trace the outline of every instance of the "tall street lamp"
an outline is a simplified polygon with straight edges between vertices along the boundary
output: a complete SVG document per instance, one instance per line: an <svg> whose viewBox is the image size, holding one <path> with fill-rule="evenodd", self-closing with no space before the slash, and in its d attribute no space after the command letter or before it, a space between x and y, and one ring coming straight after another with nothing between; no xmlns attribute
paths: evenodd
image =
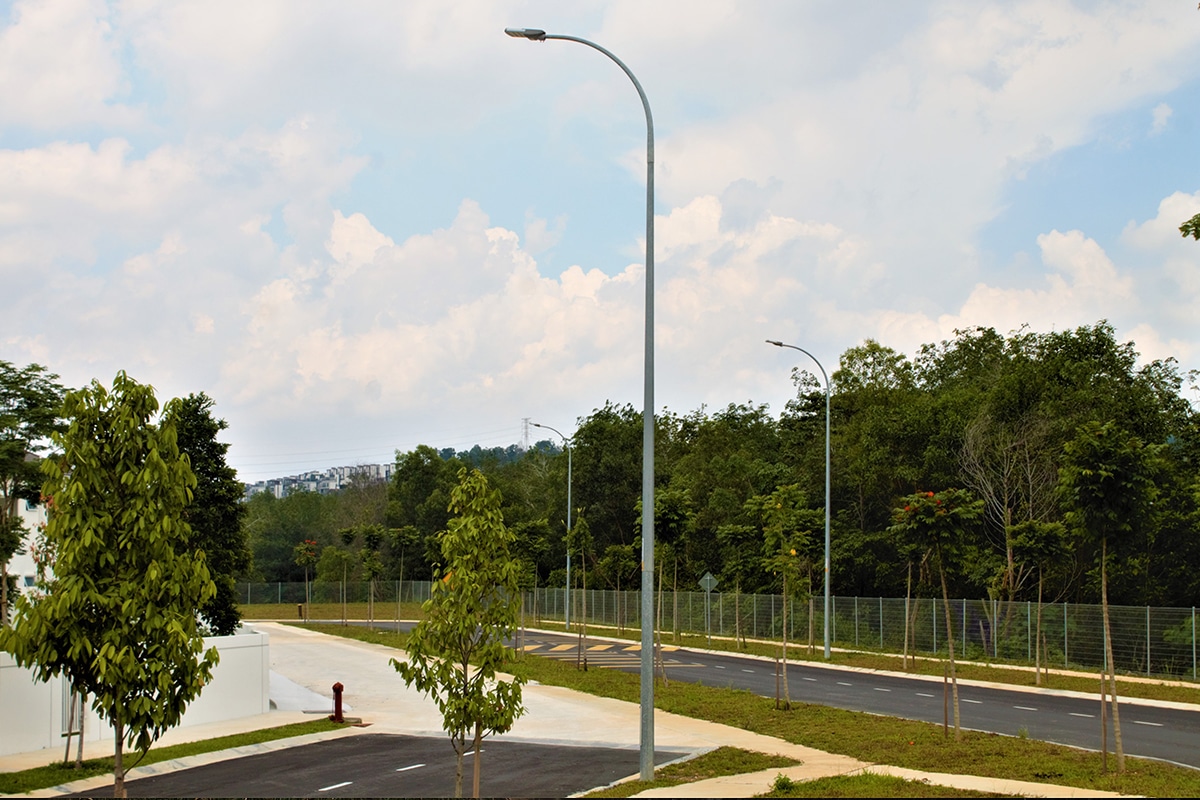
<svg viewBox="0 0 1200 800"><path fill-rule="evenodd" d="M505 33L512 37L535 41L560 40L579 43L601 52L619 66L634 84L645 111L647 134L646 223L645 252L645 324L642 505L643 509L642 542L640 698L640 776L642 780L652 780L654 769L653 661L654 487L654 315L653 309L654 269L654 139L651 109L642 86L633 73L618 57L604 47L585 39L568 35L548 34L541 29L506 28Z"/></svg>
<svg viewBox="0 0 1200 800"><path fill-rule="evenodd" d="M802 348L774 340L765 340L770 344L780 347L793 349L803 353L813 360L821 371L825 384L825 525L824 572L824 658L828 661L831 657L831 594L830 585L831 567L830 544L830 382L824 368L816 357Z"/></svg>
<svg viewBox="0 0 1200 800"><path fill-rule="evenodd" d="M565 623L566 630L570 631L571 585L571 553L569 541L571 529L571 517L572 503L571 498L572 476L571 456L572 444L571 440L559 431L551 426L532 422L532 426L550 430L560 436L563 440L568 457L567 496L567 504L566 527L567 534L566 561L566 590L564 607Z"/></svg>

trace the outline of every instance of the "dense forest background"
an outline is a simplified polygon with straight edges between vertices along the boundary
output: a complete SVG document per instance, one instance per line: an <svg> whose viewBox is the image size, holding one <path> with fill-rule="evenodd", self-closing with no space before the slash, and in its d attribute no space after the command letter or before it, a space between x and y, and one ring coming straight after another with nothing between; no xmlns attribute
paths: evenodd
<svg viewBox="0 0 1200 800"><path fill-rule="evenodd" d="M1099 602L1099 544L1066 524L1060 478L1065 448L1088 423L1112 423L1154 455L1154 503L1109 540L1109 594L1115 604L1190 606L1200 601L1200 436L1195 409L1183 393L1196 376L1182 374L1173 359L1139 365L1133 344L1117 342L1112 326L1102 322L1064 332L999 334L989 327L959 331L954 339L924 346L913 360L871 339L843 353L831 377L832 587L834 595L904 596L910 568L921 593L932 594L935 577L922 550L891 529L895 507L915 492L965 489L984 502L984 513L959 542L947 566L952 596L1036 600L1040 582L1046 601ZM778 418L752 402L679 414L663 408L656 418L656 543L667 586L690 589L711 570L727 591L778 592L780 579L767 551L773 527L786 526L806 584L819 593L823 540L825 387L810 372L796 369L797 395ZM503 494L505 522L515 531L528 585L564 585L568 457L560 447L545 440L526 452L514 447L457 452L424 446L398 454L391 483L362 480L331 496L299 492L278 499L264 493L249 499L243 527L254 555L255 580L303 581L293 550L303 540L316 543L316 580L429 579L438 556L435 536L446 526L449 491L464 466L479 467ZM590 588L632 588L638 579L640 544L641 414L631 407L607 403L577 421L571 450L573 518L585 520L591 539L586 552L573 555L573 583L584 563Z"/></svg>

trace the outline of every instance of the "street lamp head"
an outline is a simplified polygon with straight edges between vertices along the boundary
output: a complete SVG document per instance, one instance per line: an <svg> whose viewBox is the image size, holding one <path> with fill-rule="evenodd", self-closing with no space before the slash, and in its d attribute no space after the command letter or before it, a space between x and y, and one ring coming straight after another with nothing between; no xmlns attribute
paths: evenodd
<svg viewBox="0 0 1200 800"><path fill-rule="evenodd" d="M508 36L516 38L524 38L533 41L544 41L546 37L545 30L524 28L505 28L504 31Z"/></svg>
<svg viewBox="0 0 1200 800"><path fill-rule="evenodd" d="M781 341L771 340L766 340L765 339L766 343L774 345L779 347L783 347L785 345Z"/></svg>

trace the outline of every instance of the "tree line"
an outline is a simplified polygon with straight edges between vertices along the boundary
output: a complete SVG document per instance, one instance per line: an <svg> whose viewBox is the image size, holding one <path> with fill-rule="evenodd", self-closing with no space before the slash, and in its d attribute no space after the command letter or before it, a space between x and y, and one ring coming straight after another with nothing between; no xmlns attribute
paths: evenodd
<svg viewBox="0 0 1200 800"><path fill-rule="evenodd" d="M902 596L908 591L909 565L915 564L916 591L941 596L943 585L924 550L894 527L905 497L957 489L982 505L945 562L945 588L953 596L1100 602L1103 548L1107 551L1109 601L1116 604L1192 605L1200 594L1200 485L1195 467L1200 450L1196 411L1184 393L1190 378L1172 358L1138 365L1138 352L1105 322L1043 334L1023 329L1004 335L983 326L957 332L953 339L923 346L912 359L872 339L843 353L831 378L832 591L839 595ZM707 571L728 591L780 592L787 575L777 562L781 551L794 558L794 586L817 589L822 569L825 463L825 388L813 374L795 369L796 395L778 417L753 401L680 414L665 409L656 415L656 545L666 587L692 590ZM302 541L313 542L316 580L429 579L440 563L437 535L447 527L449 497L462 467L478 467L501 493L504 519L516 536L512 547L526 586L565 585L568 456L546 440L518 455L510 448L456 453L424 445L398 454L390 483L357 480L336 494L256 495L248 501L244 526L259 580L302 581L293 550ZM610 401L579 420L570 441L572 517L588 527L586 550L572 553L573 582L601 589L635 586L640 552L641 413ZM1073 446L1106 424L1123 440L1154 453L1154 497L1118 537L1098 538L1076 521L1061 484Z"/></svg>

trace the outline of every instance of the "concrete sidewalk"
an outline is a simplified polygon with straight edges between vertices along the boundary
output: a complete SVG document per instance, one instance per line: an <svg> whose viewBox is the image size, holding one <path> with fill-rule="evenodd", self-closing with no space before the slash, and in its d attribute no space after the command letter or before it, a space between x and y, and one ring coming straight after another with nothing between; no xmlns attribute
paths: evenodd
<svg viewBox="0 0 1200 800"><path fill-rule="evenodd" d="M363 732L445 736L435 704L419 693L406 687L389 661L404 654L392 649L274 623L251 623L270 635L271 670L283 679L278 684L304 703L320 695L331 706L332 684L340 681L345 687L344 699L370 727L320 734L316 738L354 735ZM798 781L870 770L954 787L1028 796L1076 797L1116 795L1045 784L919 772L868 764L849 757L831 754L735 728L658 711L655 715L655 746L701 753L723 745L799 759L801 765L745 775L723 777L646 793L640 796L707 797L745 797L767 792L778 773ZM557 687L528 684L524 690L525 714L503 738L531 742L637 748L641 731L638 704L597 697ZM167 744L203 739L315 717L291 710L169 732L160 742ZM62 752L41 752L0 758L0 772L47 764L61 757ZM178 763L158 764L144 769L155 773L192 766L193 758ZM196 757L196 763L239 757L245 752L227 752ZM87 756L112 754L110 744L87 748ZM69 791L86 791L92 786L71 784ZM287 743L270 743L272 749Z"/></svg>

